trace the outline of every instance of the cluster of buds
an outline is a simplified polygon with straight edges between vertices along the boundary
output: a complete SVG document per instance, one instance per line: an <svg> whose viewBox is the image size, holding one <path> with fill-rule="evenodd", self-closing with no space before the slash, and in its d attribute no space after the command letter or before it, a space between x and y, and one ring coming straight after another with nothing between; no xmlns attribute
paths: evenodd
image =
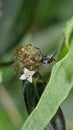
<svg viewBox="0 0 73 130"><path fill-rule="evenodd" d="M26 68L30 71L38 71L41 65L41 62L42 56L39 49L35 47L34 48L31 44L29 45L25 45L18 48L14 56L14 60L13 58L14 62L13 65L15 69L16 72L20 75L24 72L24 68Z"/></svg>

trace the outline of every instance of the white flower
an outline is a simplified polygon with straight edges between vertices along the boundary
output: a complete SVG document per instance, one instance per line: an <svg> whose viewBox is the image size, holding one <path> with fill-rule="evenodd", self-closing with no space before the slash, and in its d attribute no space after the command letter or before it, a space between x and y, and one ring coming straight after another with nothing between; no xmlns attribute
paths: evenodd
<svg viewBox="0 0 73 130"><path fill-rule="evenodd" d="M1 83L3 79L2 78L2 71L0 71L0 83Z"/></svg>
<svg viewBox="0 0 73 130"><path fill-rule="evenodd" d="M22 80L28 80L31 84L32 82L32 76L34 75L35 71L29 71L28 69L24 68L24 72L20 77L19 79Z"/></svg>

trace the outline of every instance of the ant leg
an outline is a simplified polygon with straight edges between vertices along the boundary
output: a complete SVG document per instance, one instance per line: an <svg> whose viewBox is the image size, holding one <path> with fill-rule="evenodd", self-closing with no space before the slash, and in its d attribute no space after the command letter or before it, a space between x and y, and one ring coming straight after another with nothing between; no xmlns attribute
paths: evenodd
<svg viewBox="0 0 73 130"><path fill-rule="evenodd" d="M44 56L41 50L39 49L41 48L36 47L35 48L39 50L39 51L42 56L43 58Z"/></svg>

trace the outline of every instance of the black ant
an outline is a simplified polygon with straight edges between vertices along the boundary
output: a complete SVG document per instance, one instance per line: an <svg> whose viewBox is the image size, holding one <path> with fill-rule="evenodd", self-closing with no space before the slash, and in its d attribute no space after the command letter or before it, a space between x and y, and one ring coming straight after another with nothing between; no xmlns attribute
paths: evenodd
<svg viewBox="0 0 73 130"><path fill-rule="evenodd" d="M55 56L57 52L56 52L52 55L46 55L42 57L42 63L45 64L49 64L54 61L55 61L54 55Z"/></svg>
<svg viewBox="0 0 73 130"><path fill-rule="evenodd" d="M43 54L39 48L36 48L40 50L40 53L42 56L41 62L44 64L49 64L54 61L56 61L54 57L57 53L57 51L52 55L43 55Z"/></svg>

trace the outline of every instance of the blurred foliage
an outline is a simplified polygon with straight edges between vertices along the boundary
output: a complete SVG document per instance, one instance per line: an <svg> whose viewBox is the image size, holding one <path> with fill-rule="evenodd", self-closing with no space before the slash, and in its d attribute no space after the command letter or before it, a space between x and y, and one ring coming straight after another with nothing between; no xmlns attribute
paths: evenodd
<svg viewBox="0 0 73 130"><path fill-rule="evenodd" d="M22 0L1 0L0 3L0 63L2 63L12 61L12 58L16 49L19 45L32 43L35 46L40 47L44 54L50 53L49 54L56 52L57 50L59 54L59 52L60 48L62 44L63 39L62 30L64 26L65 21L70 18L73 14L73 1L71 0ZM27 113L25 107L22 94L22 87L21 83L18 79L18 78L13 69L12 66L6 66L0 65L0 69L3 73L3 81L0 85L0 92L3 94L0 98L0 129L3 130L16 130L20 129L24 121L27 117ZM63 103L62 107L64 111L67 122L68 129L66 130L72 130L73 128L73 124L72 126L73 120L72 112L73 108L73 104L72 100L73 96L73 92L72 91L67 100ZM12 107L10 103L11 102L13 102L14 106L15 109L11 109ZM15 111L19 111L17 112L18 117L16 119L15 115ZM11 113L14 115L14 118L12 119ZM2 92L6 92L8 96L7 96ZM5 105L7 100L8 103L7 106ZM8 111L12 111L11 112L9 115ZM2 88L6 88L2 90L1 90ZM9 99L11 99L10 101L9 103ZM13 121L14 119L15 123Z"/></svg>

